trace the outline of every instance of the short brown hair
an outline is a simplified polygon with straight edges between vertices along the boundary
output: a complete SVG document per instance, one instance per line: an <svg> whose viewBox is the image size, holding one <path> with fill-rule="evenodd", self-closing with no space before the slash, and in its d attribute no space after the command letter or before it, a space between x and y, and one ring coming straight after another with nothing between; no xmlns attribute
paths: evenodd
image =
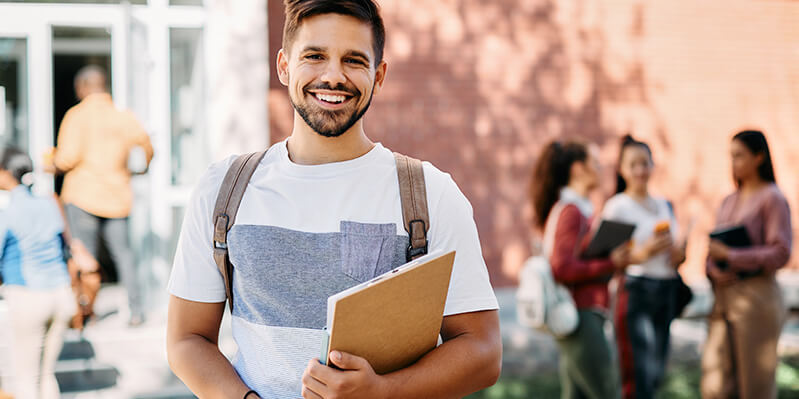
<svg viewBox="0 0 799 399"><path fill-rule="evenodd" d="M287 52L296 35L302 20L313 16L332 13L354 17L363 22L371 25L373 36L373 50L375 54L375 66L382 61L385 42L385 28L379 12L379 6L372 0L284 0L286 18L283 33L282 47Z"/></svg>

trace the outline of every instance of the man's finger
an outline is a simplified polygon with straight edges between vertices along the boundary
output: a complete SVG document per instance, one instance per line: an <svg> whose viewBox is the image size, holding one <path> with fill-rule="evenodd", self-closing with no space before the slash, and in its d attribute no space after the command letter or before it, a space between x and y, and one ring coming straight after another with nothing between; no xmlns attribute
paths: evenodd
<svg viewBox="0 0 799 399"><path fill-rule="evenodd" d="M303 395L304 399L310 396L306 396L306 391L311 395L310 397L314 398L318 397L322 398L328 393L328 389L326 385L312 376L307 368L302 377Z"/></svg>
<svg viewBox="0 0 799 399"><path fill-rule="evenodd" d="M337 366L343 370L360 370L369 367L368 362L364 359L360 357L350 354L343 352L338 351L334 351L330 353L330 358L333 363Z"/></svg>
<svg viewBox="0 0 799 399"><path fill-rule="evenodd" d="M302 398L305 399L324 399L324 397L318 394L311 389L305 386L303 386L302 391Z"/></svg>
<svg viewBox="0 0 799 399"><path fill-rule="evenodd" d="M336 373L341 373L339 371L320 363L318 359L312 359L309 363L306 369L306 374L318 381L323 385L327 385L330 381L334 380Z"/></svg>

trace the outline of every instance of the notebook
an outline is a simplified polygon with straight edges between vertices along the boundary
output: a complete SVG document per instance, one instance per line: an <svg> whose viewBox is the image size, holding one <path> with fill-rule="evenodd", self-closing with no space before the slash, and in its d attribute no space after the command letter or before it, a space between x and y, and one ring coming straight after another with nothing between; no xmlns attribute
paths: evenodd
<svg viewBox="0 0 799 399"><path fill-rule="evenodd" d="M752 244L750 237L746 229L743 225L739 225L717 230L710 233L710 239L720 241L727 246L735 248L750 247ZM722 270L726 270L728 266L726 262L716 262L717 266ZM744 277L757 274L758 273L746 272L739 272L739 277Z"/></svg>
<svg viewBox="0 0 799 399"><path fill-rule="evenodd" d="M328 339L320 362L329 365L328 356L331 351L337 350L365 358L378 374L385 374L407 367L436 347L443 319L443 313L446 300L455 256L455 252L435 251L371 280L341 292L328 298L327 319Z"/></svg>
<svg viewBox="0 0 799 399"><path fill-rule="evenodd" d="M631 239L636 226L631 224L624 223L606 220L602 220L600 225L588 246L583 254L584 258L596 258L607 257L613 250Z"/></svg>

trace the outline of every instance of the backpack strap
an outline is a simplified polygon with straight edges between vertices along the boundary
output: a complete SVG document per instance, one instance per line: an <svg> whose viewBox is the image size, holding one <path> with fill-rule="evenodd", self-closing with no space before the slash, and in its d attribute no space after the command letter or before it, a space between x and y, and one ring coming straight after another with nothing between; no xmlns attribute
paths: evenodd
<svg viewBox="0 0 799 399"><path fill-rule="evenodd" d="M397 153L394 153L397 169L404 226L409 235L409 246L406 253L406 260L410 261L420 256L427 254L428 248L427 232L430 227L426 191L422 161Z"/></svg>
<svg viewBox="0 0 799 399"><path fill-rule="evenodd" d="M220 187L216 200L213 216L214 229L213 236L213 257L224 279L226 294L231 312L233 308L232 274L233 266L230 262L228 253L227 234L234 224L237 213L250 179L267 151L262 151L241 155L236 158L228 170Z"/></svg>

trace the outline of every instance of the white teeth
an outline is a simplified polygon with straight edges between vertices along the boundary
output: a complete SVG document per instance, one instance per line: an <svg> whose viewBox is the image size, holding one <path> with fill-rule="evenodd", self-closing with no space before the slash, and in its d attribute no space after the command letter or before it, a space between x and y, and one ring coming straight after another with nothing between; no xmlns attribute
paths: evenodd
<svg viewBox="0 0 799 399"><path fill-rule="evenodd" d="M315 95L319 100L331 103L341 103L345 101L345 96L335 95L331 95L316 93Z"/></svg>

